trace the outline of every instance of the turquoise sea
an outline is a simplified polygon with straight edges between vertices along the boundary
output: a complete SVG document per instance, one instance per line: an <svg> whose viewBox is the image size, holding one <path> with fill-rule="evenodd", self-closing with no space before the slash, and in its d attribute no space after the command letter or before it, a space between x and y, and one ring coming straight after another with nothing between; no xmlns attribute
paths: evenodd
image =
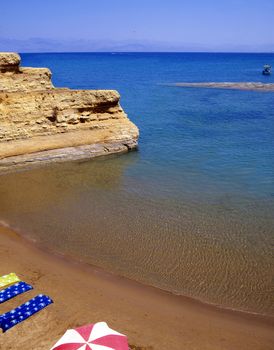
<svg viewBox="0 0 274 350"><path fill-rule="evenodd" d="M48 54L22 54L23 66L48 67L52 70L54 86L81 89L114 89L120 92L122 106L140 130L139 150L125 155L82 162L57 164L0 177L0 218L23 232L31 239L51 249L143 283L224 307L274 316L273 290L274 253L274 92L267 92L170 87L168 83L183 82L244 82L274 82L274 75L268 77L261 74L262 66L267 63L274 66L274 54L178 53L52 53Z"/></svg>

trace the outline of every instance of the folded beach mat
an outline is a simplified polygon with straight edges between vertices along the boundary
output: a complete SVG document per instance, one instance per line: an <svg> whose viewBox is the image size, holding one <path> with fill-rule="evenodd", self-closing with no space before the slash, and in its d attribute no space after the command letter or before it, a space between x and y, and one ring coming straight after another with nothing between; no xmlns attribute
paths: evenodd
<svg viewBox="0 0 274 350"><path fill-rule="evenodd" d="M19 277L14 273L10 273L10 274L2 276L1 278L0 276L0 288L4 288L15 283L20 281Z"/></svg>
<svg viewBox="0 0 274 350"><path fill-rule="evenodd" d="M0 304L5 302L14 297L30 290L34 288L30 285L24 282L18 282L7 288L0 291Z"/></svg>
<svg viewBox="0 0 274 350"><path fill-rule="evenodd" d="M0 327L3 331L4 332L11 328L17 324L25 320L34 314L38 312L49 305L54 302L49 298L49 297L42 294L40 294L35 297L27 302L16 308L4 314L0 315Z"/></svg>

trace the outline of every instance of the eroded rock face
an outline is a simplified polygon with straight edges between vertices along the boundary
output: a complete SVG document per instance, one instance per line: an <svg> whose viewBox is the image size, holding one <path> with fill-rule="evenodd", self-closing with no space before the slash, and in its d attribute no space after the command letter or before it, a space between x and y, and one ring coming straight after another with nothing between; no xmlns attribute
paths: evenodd
<svg viewBox="0 0 274 350"><path fill-rule="evenodd" d="M0 53L0 72L17 72L19 69L19 67L21 60L20 56L16 53L11 53L8 52L4 53Z"/></svg>
<svg viewBox="0 0 274 350"><path fill-rule="evenodd" d="M7 53L0 53L0 170L11 166L11 163L18 165L27 163L37 162L37 158L42 162L54 159L59 161L67 158L71 159L73 153L73 159L84 158L83 149L88 149L86 158L100 155L99 148L103 154L122 152L136 147L139 134L138 129L127 117L119 103L120 97L117 91L107 90L75 90L54 88L51 81L51 72L46 68L19 68L20 58L17 54ZM57 158L58 149L62 149L62 156ZM77 146L79 150L79 158L77 154ZM101 147L94 147L97 143ZM96 152L91 153L94 148ZM84 145L92 147L82 147ZM35 155L39 151L39 156Z"/></svg>
<svg viewBox="0 0 274 350"><path fill-rule="evenodd" d="M0 92L26 92L46 90L54 88L51 81L51 73L49 69L45 68L18 68L18 71L6 71L4 74L0 72ZM1 59L1 52L0 54L0 61ZM17 69L14 66L13 69Z"/></svg>

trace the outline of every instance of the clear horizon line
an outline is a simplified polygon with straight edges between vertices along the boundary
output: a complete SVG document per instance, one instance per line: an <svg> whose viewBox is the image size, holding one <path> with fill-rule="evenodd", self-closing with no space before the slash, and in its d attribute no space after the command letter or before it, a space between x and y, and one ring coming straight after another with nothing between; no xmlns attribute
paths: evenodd
<svg viewBox="0 0 274 350"><path fill-rule="evenodd" d="M111 51L98 50L100 51L23 51L5 51L8 52L17 52L21 54L60 54L79 53L83 54L96 53L107 53L105 54L114 53L120 54L123 53L168 53L166 54L179 53L189 53L193 54L197 53L198 54L202 53L215 54L274 54L274 50L272 51L115 51L109 50Z"/></svg>

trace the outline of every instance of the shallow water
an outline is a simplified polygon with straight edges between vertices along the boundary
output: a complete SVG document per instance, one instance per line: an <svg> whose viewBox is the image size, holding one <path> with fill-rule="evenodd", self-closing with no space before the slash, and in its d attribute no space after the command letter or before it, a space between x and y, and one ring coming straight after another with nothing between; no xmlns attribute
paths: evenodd
<svg viewBox="0 0 274 350"><path fill-rule="evenodd" d="M0 177L0 218L23 230L31 238L50 248L123 275L176 293L190 296L229 308L274 315L273 292L274 252L274 122L274 93L169 87L160 84L183 81L258 81L273 82L273 77L264 77L260 74L261 66L267 62L273 65L274 55L241 54L25 54L22 64L32 66L48 66L53 70L55 85L77 88L116 88L122 94L122 104L134 122L139 126L141 134L139 151L120 156L84 162L60 164Z"/></svg>

